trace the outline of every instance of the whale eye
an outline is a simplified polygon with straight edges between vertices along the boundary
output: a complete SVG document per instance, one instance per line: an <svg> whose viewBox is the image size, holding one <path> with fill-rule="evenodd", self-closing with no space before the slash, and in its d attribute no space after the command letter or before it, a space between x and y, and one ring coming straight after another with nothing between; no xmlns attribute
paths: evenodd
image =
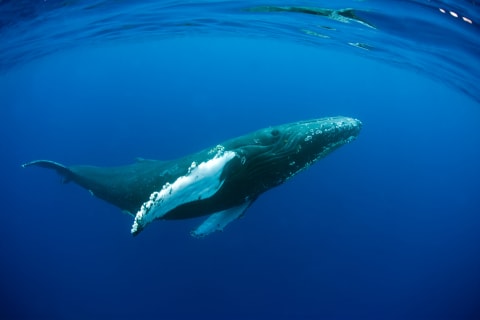
<svg viewBox="0 0 480 320"><path fill-rule="evenodd" d="M271 132L271 135L274 136L278 136L280 134L279 130L275 129L274 128Z"/></svg>

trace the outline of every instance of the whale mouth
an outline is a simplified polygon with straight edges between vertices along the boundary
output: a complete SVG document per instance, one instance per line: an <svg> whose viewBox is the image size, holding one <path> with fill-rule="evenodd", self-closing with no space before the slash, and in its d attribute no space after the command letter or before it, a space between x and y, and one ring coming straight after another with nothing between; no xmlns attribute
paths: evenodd
<svg viewBox="0 0 480 320"><path fill-rule="evenodd" d="M290 168L290 173L289 177L293 176L309 167L335 150L342 146L351 142L356 139L360 132L363 124L360 120L354 118L338 116L339 117L332 117L305 121L298 123L291 129L296 131L289 144L291 146L295 146L296 150L288 158L292 160L289 164ZM285 149L282 154L288 154Z"/></svg>
<svg viewBox="0 0 480 320"><path fill-rule="evenodd" d="M339 116L303 121L274 127L269 129L269 133L276 137L271 145L265 145L261 147L262 152L257 151L254 156L247 156L248 159L244 175L247 176L249 181L262 181L269 177L276 176L270 180L269 188L282 183L315 163L343 145L347 144L356 139L362 128L362 122L357 119Z"/></svg>

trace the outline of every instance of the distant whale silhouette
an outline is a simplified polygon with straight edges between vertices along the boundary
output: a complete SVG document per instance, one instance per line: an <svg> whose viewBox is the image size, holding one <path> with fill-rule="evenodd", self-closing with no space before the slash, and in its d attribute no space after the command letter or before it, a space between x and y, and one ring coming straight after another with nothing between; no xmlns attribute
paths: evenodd
<svg viewBox="0 0 480 320"><path fill-rule="evenodd" d="M21 165L25 167L34 165L56 170L63 178L65 183L72 181L88 190L94 195L116 206L135 217L131 232L134 236L140 233L147 224L158 219L184 219L207 215L211 215L190 234L196 237L202 237L218 230L222 230L227 224L241 216L262 193L284 182L339 147L355 139L361 130L362 123L356 119L339 116L303 121L266 128L225 142L214 147L171 161L164 161L139 159L133 164L115 167L75 166L67 166L48 160L37 160Z"/></svg>

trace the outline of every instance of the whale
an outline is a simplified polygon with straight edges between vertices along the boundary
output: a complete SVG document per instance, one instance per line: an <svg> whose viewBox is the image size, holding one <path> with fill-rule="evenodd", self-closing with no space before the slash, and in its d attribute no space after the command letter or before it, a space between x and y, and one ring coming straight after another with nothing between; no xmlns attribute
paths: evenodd
<svg viewBox="0 0 480 320"><path fill-rule="evenodd" d="M186 219L208 216L205 221L191 231L191 235L199 238L204 237L216 231L222 231L228 224L242 216L261 194L285 182L340 147L356 139L362 127L362 121L351 117L337 116L295 122L268 127L224 142L178 159L167 161L138 158L134 163L122 166L104 167L85 165L76 165L68 166L49 160L36 160L23 164L22 167L36 166L54 170L61 175L63 183L73 182L86 189L93 195L119 208L133 217L131 235L137 235L148 225L155 220Z"/></svg>

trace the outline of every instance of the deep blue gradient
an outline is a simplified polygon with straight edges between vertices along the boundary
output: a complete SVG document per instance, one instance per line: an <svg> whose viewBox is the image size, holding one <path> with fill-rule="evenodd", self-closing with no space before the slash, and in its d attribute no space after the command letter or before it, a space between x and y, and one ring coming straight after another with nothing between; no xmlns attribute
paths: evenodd
<svg viewBox="0 0 480 320"><path fill-rule="evenodd" d="M480 108L475 99L409 68L396 67L339 50L268 39L198 35L163 39L80 46L12 67L0 75L2 154L0 172L2 179L2 201L0 255L0 319L235 319L480 319L480 136L479 132ZM21 169L20 164L35 159L50 159L67 164L121 165L133 162L135 157L173 159L256 129L285 122L341 114L361 119L364 125L358 140L346 145L287 183L261 196L240 220L234 222L221 232L200 240L192 238L188 232L204 220L156 221L135 239L129 234L132 218L73 184L64 184L53 172L37 168Z"/></svg>

